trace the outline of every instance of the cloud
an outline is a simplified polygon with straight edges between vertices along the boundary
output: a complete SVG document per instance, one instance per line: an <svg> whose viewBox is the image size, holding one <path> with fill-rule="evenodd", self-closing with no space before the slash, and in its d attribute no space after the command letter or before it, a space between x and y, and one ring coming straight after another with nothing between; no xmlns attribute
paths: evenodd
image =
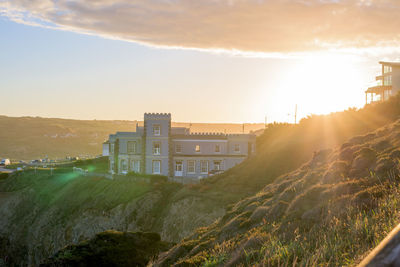
<svg viewBox="0 0 400 267"><path fill-rule="evenodd" d="M400 45L400 1L395 0L194 0L35 0L0 0L0 15L5 16L16 22L98 35L106 37L138 42L156 46L161 46L219 50L229 50L250 52L281 53L303 52L330 49L395 47Z"/></svg>

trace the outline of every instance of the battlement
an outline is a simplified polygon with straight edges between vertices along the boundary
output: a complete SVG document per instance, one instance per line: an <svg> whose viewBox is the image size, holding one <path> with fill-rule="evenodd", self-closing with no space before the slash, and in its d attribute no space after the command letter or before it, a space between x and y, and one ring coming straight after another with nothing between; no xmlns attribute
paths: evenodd
<svg viewBox="0 0 400 267"><path fill-rule="evenodd" d="M218 132L194 132L187 135L196 136L226 136L226 134Z"/></svg>
<svg viewBox="0 0 400 267"><path fill-rule="evenodd" d="M144 113L144 120L171 120L171 113Z"/></svg>

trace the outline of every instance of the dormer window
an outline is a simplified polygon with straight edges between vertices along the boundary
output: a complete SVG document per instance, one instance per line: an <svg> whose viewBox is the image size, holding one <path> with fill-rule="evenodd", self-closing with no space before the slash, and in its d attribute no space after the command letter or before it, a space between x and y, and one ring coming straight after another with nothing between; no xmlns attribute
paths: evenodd
<svg viewBox="0 0 400 267"><path fill-rule="evenodd" d="M240 153L240 144L235 144L234 147L234 152L236 153Z"/></svg>
<svg viewBox="0 0 400 267"><path fill-rule="evenodd" d="M153 127L153 135L158 136L162 135L161 134L161 126L158 124L154 124Z"/></svg>
<svg viewBox="0 0 400 267"><path fill-rule="evenodd" d="M200 145L196 145L195 147L195 151L196 153L200 153Z"/></svg>

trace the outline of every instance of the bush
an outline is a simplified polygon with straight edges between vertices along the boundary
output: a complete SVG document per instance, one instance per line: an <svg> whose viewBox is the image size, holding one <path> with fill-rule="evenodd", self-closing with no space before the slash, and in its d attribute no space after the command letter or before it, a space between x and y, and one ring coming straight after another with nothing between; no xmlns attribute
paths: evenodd
<svg viewBox="0 0 400 267"><path fill-rule="evenodd" d="M8 178L9 176L9 174L7 173L0 173L0 180L3 180Z"/></svg>

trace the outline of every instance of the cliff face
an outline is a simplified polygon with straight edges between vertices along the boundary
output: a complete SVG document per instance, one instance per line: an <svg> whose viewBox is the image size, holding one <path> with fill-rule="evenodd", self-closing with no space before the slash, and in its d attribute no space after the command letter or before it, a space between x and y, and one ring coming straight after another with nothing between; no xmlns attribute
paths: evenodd
<svg viewBox="0 0 400 267"><path fill-rule="evenodd" d="M156 232L161 234L162 240L176 242L198 227L208 225L224 214L224 208L219 205L209 205L209 201L198 196L187 196L177 199L173 197L181 189L181 185L168 183L152 185L133 182L113 181L84 177L76 177L74 181L48 188L51 180L58 179L57 175L52 177L42 174L42 180L33 185L26 186L25 181L19 182L22 188L14 188L17 181L35 174L18 174L9 178L3 184L3 193L0 193L0 257L9 263L13 263L17 265L38 265L43 259L47 258L68 244L76 244L84 240L92 238L98 233L107 230ZM120 193L114 198L109 197Z"/></svg>

